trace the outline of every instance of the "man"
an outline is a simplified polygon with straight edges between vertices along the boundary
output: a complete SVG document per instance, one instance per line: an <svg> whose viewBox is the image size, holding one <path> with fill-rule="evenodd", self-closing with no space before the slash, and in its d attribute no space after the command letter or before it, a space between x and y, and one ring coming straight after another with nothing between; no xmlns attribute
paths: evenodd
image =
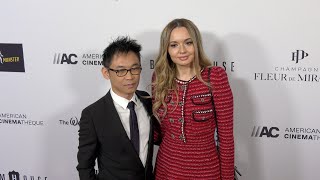
<svg viewBox="0 0 320 180"><path fill-rule="evenodd" d="M146 180L153 179L152 168L153 147L152 142L153 138L152 124L153 122L151 98L147 92L137 90L140 78L141 68L140 56L141 46L134 41L127 37L119 37L114 41L104 50L103 57L103 64L102 73L105 79L110 80L111 84L111 88L107 94L103 97L83 110L80 121L79 138L78 164L77 169L79 172L80 180ZM98 163L99 172L96 176L94 168L96 158Z"/></svg>

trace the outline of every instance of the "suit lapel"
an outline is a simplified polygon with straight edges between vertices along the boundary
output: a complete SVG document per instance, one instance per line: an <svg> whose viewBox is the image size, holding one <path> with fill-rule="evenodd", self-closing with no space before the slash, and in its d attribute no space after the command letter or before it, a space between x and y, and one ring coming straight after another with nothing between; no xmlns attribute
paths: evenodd
<svg viewBox="0 0 320 180"><path fill-rule="evenodd" d="M138 90L136 93L136 94L139 99L143 104L149 116L151 117L153 113L152 112L152 105L151 98L142 96L139 92Z"/></svg>
<svg viewBox="0 0 320 180"><path fill-rule="evenodd" d="M139 91L136 91L136 94L138 98L139 98L146 110L149 116L150 128L148 144L148 149L145 169L146 177L148 176L147 173L149 171L153 172L152 171L152 167L153 151L153 121L155 117L153 116L152 109L152 102L151 98L147 97L142 97L144 96L140 95ZM150 171L149 169L150 167Z"/></svg>
<svg viewBox="0 0 320 180"><path fill-rule="evenodd" d="M121 141L128 147L126 148L128 151L133 156L134 156L137 161L138 163L139 161L139 165L143 166L143 165L140 159L139 154L135 151L134 147L125 130L120 119L120 118L119 114L118 114L112 99L110 91L105 95L106 108L105 117L109 117L110 118L106 118L110 120L109 125L114 128L119 130L120 135L121 139L118 140ZM111 115L111 119L110 117Z"/></svg>

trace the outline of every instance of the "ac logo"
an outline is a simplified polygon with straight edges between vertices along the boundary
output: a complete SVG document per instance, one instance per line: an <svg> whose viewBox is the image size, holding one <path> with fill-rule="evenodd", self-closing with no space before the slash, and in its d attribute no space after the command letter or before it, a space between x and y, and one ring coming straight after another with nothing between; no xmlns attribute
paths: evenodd
<svg viewBox="0 0 320 180"><path fill-rule="evenodd" d="M71 54L67 55L66 53L60 54L61 53L57 53L54 55L54 59L53 64L65 64L63 63L72 64L76 64L79 62L75 60L77 57L77 55L75 54Z"/></svg>
<svg viewBox="0 0 320 180"><path fill-rule="evenodd" d="M308 53L304 52L306 51L300 50L296 50L296 52L292 52L292 61L295 61L297 63L301 60L308 56Z"/></svg>
<svg viewBox="0 0 320 180"><path fill-rule="evenodd" d="M266 126L260 127L262 126L254 126L251 136L252 137L261 137L265 136L269 138L271 137L272 138L276 138L280 135L277 133L279 131L279 128L277 127L273 127L269 128ZM276 132L274 131L278 131Z"/></svg>

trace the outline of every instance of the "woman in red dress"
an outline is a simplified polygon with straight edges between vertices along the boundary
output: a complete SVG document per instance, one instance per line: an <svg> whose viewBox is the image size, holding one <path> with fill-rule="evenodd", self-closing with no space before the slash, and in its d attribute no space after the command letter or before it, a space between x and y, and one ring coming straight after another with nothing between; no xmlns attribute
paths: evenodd
<svg viewBox="0 0 320 180"><path fill-rule="evenodd" d="M233 97L226 72L220 67L211 67L211 63L204 53L200 32L192 21L185 19L175 19L168 24L162 32L160 42L160 49L159 54L156 60L152 86L153 98L153 110L160 123L160 130L155 132L155 141L161 142L156 160L155 175L157 180L182 180L186 179L209 180L234 180L234 148L233 125ZM216 124L218 125L219 151L217 150L214 138Z"/></svg>

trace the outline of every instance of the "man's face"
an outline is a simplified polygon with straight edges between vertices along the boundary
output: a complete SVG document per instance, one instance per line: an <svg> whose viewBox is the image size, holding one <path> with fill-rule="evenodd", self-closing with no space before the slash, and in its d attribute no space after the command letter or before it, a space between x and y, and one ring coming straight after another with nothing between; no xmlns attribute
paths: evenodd
<svg viewBox="0 0 320 180"><path fill-rule="evenodd" d="M112 89L116 94L120 96L129 100L131 99L137 88L139 84L140 77L140 73L136 75L132 75L131 72L127 72L126 76L120 77L119 77L115 71L127 69L128 70L132 68L139 68L141 67L140 62L138 56L134 53L130 51L130 52L126 53L128 54L122 53L114 55L112 59L110 64L109 69L108 69L104 67L102 69L102 73L105 78L110 80Z"/></svg>

